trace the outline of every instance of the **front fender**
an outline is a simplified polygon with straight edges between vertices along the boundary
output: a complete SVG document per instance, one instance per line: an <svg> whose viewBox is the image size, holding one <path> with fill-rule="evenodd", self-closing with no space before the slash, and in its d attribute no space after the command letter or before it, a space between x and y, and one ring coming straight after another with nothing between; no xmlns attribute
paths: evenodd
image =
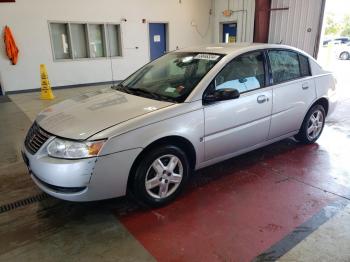
<svg viewBox="0 0 350 262"><path fill-rule="evenodd" d="M204 134L204 117L203 109L199 109L164 120L139 128L111 138L107 141L99 155L106 155L137 148L145 148L152 143L162 138L170 136L177 136L182 137L191 142L194 147L196 154L197 163L204 161L204 144L202 141Z"/></svg>

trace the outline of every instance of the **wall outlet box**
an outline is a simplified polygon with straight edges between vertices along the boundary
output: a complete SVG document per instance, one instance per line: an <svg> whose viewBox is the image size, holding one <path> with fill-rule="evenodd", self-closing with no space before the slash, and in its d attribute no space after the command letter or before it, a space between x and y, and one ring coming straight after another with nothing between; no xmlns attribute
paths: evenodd
<svg viewBox="0 0 350 262"><path fill-rule="evenodd" d="M230 17L232 14L232 10L227 10L229 9L223 11L223 15L226 17Z"/></svg>

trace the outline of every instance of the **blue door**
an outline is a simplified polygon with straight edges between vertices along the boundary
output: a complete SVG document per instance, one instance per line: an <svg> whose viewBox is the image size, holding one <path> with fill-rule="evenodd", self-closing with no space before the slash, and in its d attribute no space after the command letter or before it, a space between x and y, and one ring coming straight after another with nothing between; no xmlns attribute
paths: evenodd
<svg viewBox="0 0 350 262"><path fill-rule="evenodd" d="M157 59L159 57L163 55L166 51L166 45L167 47L166 40L166 24L162 23L150 23L149 26L150 55L151 60Z"/></svg>
<svg viewBox="0 0 350 262"><path fill-rule="evenodd" d="M236 42L237 30L237 23L225 23L224 25L223 23L223 28L222 32L223 32L222 38L222 42L225 43L234 43Z"/></svg>

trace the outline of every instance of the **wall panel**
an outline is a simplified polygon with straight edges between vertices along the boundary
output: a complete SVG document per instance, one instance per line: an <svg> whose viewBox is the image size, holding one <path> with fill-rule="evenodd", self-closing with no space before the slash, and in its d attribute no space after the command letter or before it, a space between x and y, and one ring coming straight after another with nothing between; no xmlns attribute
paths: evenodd
<svg viewBox="0 0 350 262"><path fill-rule="evenodd" d="M220 42L221 36L220 23L225 22L237 22L237 42L253 42L254 28L255 1L255 0L214 0L214 12L213 35L213 42ZM226 17L223 15L223 11L229 8L233 11L232 15L230 17Z"/></svg>

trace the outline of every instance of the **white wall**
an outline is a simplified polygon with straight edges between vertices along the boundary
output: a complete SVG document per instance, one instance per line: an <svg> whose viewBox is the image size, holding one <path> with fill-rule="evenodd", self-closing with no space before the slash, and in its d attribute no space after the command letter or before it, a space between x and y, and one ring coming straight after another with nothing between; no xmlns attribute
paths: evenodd
<svg viewBox="0 0 350 262"><path fill-rule="evenodd" d="M12 66L6 55L3 40L0 41L0 79L2 88L6 91L33 89L40 87L39 66L42 63L46 64L52 86L59 86L110 81L112 80L110 60L105 58L93 60L58 62L53 61L48 25L48 21L92 22L121 23L123 52L123 58L113 58L114 78L118 80L123 79L139 67L149 61L148 32L148 25L142 23L142 19L155 22L169 22L169 49L173 51L177 46L180 48L195 45L210 43L212 39L212 30L207 30L212 0L101 0L97 1L77 0L16 0L16 3L0 3L0 29L9 24L11 28L20 51L18 65ZM203 38L191 24L193 20L197 26L197 30L203 35L208 31ZM121 22L121 18L126 18L128 22ZM135 49L136 45L140 49Z"/></svg>
<svg viewBox="0 0 350 262"><path fill-rule="evenodd" d="M221 37L220 23L225 22L237 22L237 42L253 42L254 28L255 6L255 0L214 0L214 6L213 40L215 42L221 42L222 36ZM230 17L226 17L222 14L224 10L228 9L228 4L230 9L234 12Z"/></svg>
<svg viewBox="0 0 350 262"><path fill-rule="evenodd" d="M282 42L284 44L290 45L301 49L313 56L315 50L319 27L322 17L322 0L310 0L306 1L286 0L272 0L271 8L289 8L289 10L271 11L269 35L269 43L278 43Z"/></svg>

